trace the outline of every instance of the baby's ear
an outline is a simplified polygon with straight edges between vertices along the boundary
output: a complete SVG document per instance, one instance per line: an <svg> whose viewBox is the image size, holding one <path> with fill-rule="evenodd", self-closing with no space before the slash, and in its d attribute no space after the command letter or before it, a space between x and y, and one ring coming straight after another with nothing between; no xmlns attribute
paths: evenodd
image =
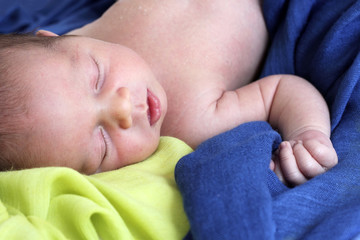
<svg viewBox="0 0 360 240"><path fill-rule="evenodd" d="M58 36L58 35L50 31L44 30L40 30L36 32L36 35L39 36Z"/></svg>

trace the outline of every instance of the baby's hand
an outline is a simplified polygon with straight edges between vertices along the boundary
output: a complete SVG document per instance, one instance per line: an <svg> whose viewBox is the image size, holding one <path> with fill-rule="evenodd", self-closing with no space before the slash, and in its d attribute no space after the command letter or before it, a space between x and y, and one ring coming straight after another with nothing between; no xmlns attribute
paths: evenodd
<svg viewBox="0 0 360 240"><path fill-rule="evenodd" d="M338 160L336 152L328 136L319 131L313 130L309 130L297 136L292 140L282 142L279 147L275 155L275 159L271 162L270 167L276 174L282 182L292 185L299 185L316 176L323 173L337 164Z"/></svg>

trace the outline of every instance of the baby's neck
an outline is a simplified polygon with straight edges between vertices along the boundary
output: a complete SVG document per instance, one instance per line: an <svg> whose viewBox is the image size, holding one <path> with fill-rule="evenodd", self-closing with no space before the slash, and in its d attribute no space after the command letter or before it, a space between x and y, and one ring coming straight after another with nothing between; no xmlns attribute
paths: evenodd
<svg viewBox="0 0 360 240"><path fill-rule="evenodd" d="M232 0L227 0L225 5L223 0L178 1L174 0L154 1L129 0L116 2L100 19L70 33L87 36L124 45L134 50L149 64L158 80L165 89L168 99L168 113L163 125L162 135L180 136L185 127L179 123L179 118L189 119L198 114L193 106L202 104L206 106L221 91L236 89L248 83L254 79L265 50L267 35L259 1L249 0L244 1Z"/></svg>

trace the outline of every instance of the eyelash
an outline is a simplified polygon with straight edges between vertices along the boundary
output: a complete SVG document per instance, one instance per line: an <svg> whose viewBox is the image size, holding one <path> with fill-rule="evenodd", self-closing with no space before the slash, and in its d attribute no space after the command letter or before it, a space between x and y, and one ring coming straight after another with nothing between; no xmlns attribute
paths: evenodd
<svg viewBox="0 0 360 240"><path fill-rule="evenodd" d="M104 82L104 77L103 79L101 68L99 62L94 58L93 58L95 63L97 67L98 73L96 82L95 87L95 91L98 92L100 91L102 87Z"/></svg>
<svg viewBox="0 0 360 240"><path fill-rule="evenodd" d="M104 143L105 145L105 149L103 157L102 155L102 160L103 160L107 157L109 153L110 139L108 135L103 127L100 127L100 131L103 138Z"/></svg>

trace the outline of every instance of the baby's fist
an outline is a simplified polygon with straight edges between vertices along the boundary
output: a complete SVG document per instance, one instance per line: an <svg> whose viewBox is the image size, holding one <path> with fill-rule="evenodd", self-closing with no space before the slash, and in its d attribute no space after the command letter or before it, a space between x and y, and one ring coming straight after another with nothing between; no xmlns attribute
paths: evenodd
<svg viewBox="0 0 360 240"><path fill-rule="evenodd" d="M299 185L316 176L323 173L337 164L338 160L336 152L328 136L319 131L313 130L309 130L295 137L294 140L286 141L282 142L279 147L277 163L276 164L277 169L274 170L281 179L292 185Z"/></svg>

